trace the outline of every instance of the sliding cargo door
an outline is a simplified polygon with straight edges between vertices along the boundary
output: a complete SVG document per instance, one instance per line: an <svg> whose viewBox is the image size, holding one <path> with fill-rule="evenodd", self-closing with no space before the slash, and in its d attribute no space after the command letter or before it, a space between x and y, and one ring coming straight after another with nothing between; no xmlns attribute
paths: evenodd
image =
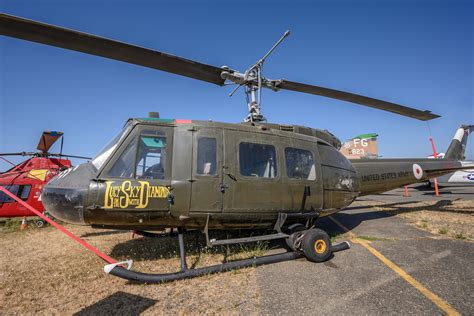
<svg viewBox="0 0 474 316"><path fill-rule="evenodd" d="M224 130L224 135L225 147L224 145L223 187L225 191L223 194L223 211L231 213L256 212L279 212L282 208L282 195L286 194L286 189L281 180L281 153L279 153L278 144L279 138L273 135L261 134L230 130Z"/></svg>

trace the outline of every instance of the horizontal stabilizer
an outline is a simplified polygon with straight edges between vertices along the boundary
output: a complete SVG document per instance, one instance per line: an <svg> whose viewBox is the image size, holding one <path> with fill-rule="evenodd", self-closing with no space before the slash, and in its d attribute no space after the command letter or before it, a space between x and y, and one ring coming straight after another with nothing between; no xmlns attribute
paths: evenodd
<svg viewBox="0 0 474 316"><path fill-rule="evenodd" d="M430 179L431 178L439 175L443 175L448 173L457 171L464 170L474 169L474 163L472 164L465 164L465 162L462 166L449 168L431 169L425 170L425 171Z"/></svg>

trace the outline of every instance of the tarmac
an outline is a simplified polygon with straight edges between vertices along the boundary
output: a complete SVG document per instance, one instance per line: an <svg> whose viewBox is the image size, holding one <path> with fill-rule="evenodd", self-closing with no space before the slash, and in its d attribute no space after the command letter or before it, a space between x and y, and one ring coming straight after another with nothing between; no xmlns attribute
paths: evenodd
<svg viewBox="0 0 474 316"><path fill-rule="evenodd" d="M315 264L303 259L260 267L256 270L260 289L262 314L345 314L358 315L391 314L468 315L474 312L474 271L472 267L474 260L474 242L439 237L418 229L397 216L356 205L333 216L334 221L330 218L322 218L317 225L333 235L344 233L348 236L361 236L361 238L352 238L351 249L336 253L332 259L322 264ZM437 198L432 191L419 187L420 191L410 188L408 197L403 197L403 188L386 193L364 197L359 200L380 201L398 203L413 201L433 200L474 199L474 187L451 187L441 189L441 195Z"/></svg>

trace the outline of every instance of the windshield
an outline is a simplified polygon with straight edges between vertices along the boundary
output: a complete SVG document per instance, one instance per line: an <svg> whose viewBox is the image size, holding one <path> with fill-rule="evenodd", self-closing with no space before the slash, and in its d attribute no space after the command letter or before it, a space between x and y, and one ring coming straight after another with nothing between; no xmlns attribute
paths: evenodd
<svg viewBox="0 0 474 316"><path fill-rule="evenodd" d="M120 143L129 132L131 130L132 126L129 122L117 136L110 141L96 156L92 161L92 164L99 170L110 155Z"/></svg>

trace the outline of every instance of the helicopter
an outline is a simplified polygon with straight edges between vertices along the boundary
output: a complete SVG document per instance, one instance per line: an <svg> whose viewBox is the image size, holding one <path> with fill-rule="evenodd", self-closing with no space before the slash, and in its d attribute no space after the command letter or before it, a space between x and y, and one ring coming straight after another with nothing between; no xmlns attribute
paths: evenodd
<svg viewBox="0 0 474 316"><path fill-rule="evenodd" d="M474 168L470 169L457 171L453 173L447 174L436 178L438 187L459 186L470 186L474 185ZM464 165L469 165L472 167L474 167L474 162L470 161L466 161L465 152L467 144L468 137L474 130L474 125L461 125L456 132L457 136L460 140L462 145L461 163ZM447 154L445 153L437 153L436 156L434 154L427 157L429 158L442 158ZM427 185L431 188L435 187L434 179L430 179ZM461 136L458 135L465 135Z"/></svg>
<svg viewBox="0 0 474 316"><path fill-rule="evenodd" d="M62 154L63 140L63 132L57 131L44 131L40 137L36 152L28 152L0 153L0 159L14 166L4 172L0 172L0 185L8 190L21 199L42 212L44 212L44 208L41 201L41 193L44 186L48 181L60 172L73 166L68 158L72 158L91 159L86 157ZM35 214L19 204L2 192L0 192L0 218L7 218L25 216L34 216ZM31 157L19 164L15 164L6 159L7 156L16 156ZM61 153L50 153L49 150L58 139L61 139ZM35 226L39 228L44 226L45 221L37 218L34 222Z"/></svg>
<svg viewBox="0 0 474 316"><path fill-rule="evenodd" d="M246 96L248 113L242 123L237 123L161 118L157 112L150 113L149 117L129 119L121 132L90 161L61 172L46 185L42 194L43 203L51 215L65 222L101 228L134 230L148 237L161 237L152 231L177 228L182 270L169 274L151 274L128 270L120 263L106 266L105 272L122 278L148 283L169 281L253 265L265 264L302 257L314 262L329 260L333 252L349 248L347 241L333 246L327 232L315 226L316 220L344 209L360 196L382 192L466 168L459 161L462 147L459 139L453 139L449 153L442 159L370 159L349 160L340 153L341 141L328 131L303 126L268 123L261 110L262 90L291 90L350 102L424 121L440 117L433 113L351 93L282 79L276 80L265 78L262 72L265 61L290 33L286 32L266 54L243 73L226 66L217 67L105 38L6 14L0 14L0 35L7 36L99 56L163 71L222 86L235 85L232 95L242 87ZM220 265L196 269L187 269L184 241L185 230L203 230L208 246L279 239L285 240L290 250L286 253L224 263ZM269 228L275 232L258 236L218 240L211 236L212 230L248 229Z"/></svg>

